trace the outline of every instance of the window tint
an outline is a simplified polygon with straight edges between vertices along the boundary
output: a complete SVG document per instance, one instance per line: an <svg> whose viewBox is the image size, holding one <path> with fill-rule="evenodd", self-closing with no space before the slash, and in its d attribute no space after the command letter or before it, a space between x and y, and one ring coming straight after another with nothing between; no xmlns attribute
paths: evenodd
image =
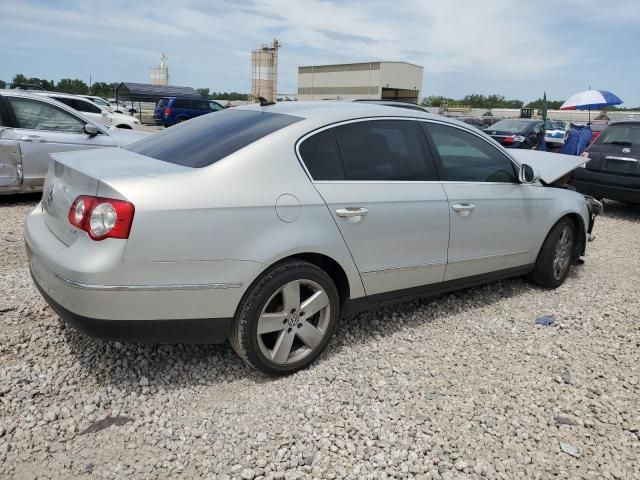
<svg viewBox="0 0 640 480"><path fill-rule="evenodd" d="M72 107L81 112L86 112L90 113L101 114L102 110L91 102L89 101L85 101L78 99L73 99Z"/></svg>
<svg viewBox="0 0 640 480"><path fill-rule="evenodd" d="M300 155L308 170L311 176L315 180L344 180L345 176L341 158L335 138L333 129L329 129L312 136L305 140L300 146Z"/></svg>
<svg viewBox="0 0 640 480"><path fill-rule="evenodd" d="M9 102L14 111L19 127L20 128L38 130L54 131L70 133L84 133L84 127L85 123L76 117L50 104L36 100L16 97L7 97Z"/></svg>
<svg viewBox="0 0 640 480"><path fill-rule="evenodd" d="M174 108L181 108L188 109L192 108L191 105L191 101L188 99L175 99L172 106Z"/></svg>
<svg viewBox="0 0 640 480"><path fill-rule="evenodd" d="M463 130L438 124L422 123L429 133L434 142L442 162L447 180L452 181L485 182L516 182L514 165L510 159L497 149L477 136Z"/></svg>
<svg viewBox="0 0 640 480"><path fill-rule="evenodd" d="M209 102L209 109L212 111L216 111L223 110L224 108L224 107L216 102Z"/></svg>
<svg viewBox="0 0 640 480"><path fill-rule="evenodd" d="M278 130L301 120L299 117L268 112L245 110L226 110L213 115L204 115L149 136L126 147L130 151L168 162L184 166L198 168L210 165L244 147Z"/></svg>
<svg viewBox="0 0 640 480"><path fill-rule="evenodd" d="M192 106L192 108L199 110L202 110L209 111L209 102L206 100L199 100L195 99L197 100L191 100Z"/></svg>
<svg viewBox="0 0 640 480"><path fill-rule="evenodd" d="M342 156L347 180L415 181L436 179L433 163L429 157L428 164L426 156L427 151L424 136L418 124L414 121L394 120L378 120L353 123L336 127L335 132Z"/></svg>

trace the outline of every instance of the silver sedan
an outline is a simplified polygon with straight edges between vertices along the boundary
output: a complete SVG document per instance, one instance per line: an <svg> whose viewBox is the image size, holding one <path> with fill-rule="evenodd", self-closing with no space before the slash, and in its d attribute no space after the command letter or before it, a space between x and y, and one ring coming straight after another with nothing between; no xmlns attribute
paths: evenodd
<svg viewBox="0 0 640 480"><path fill-rule="evenodd" d="M479 130L451 119L420 112L363 103L328 102L241 107L192 120L122 148L56 154L46 179L43 200L26 221L26 241L33 278L45 299L59 315L85 333L107 339L164 342L223 342L228 338L236 351L250 366L271 375L284 375L309 365L325 349L341 316L392 302L431 295L521 274L543 287L555 288L564 282L572 264L583 254L592 222L584 197L567 187L562 179L586 159L531 151L507 151Z"/></svg>
<svg viewBox="0 0 640 480"><path fill-rule="evenodd" d="M19 90L0 90L0 194L26 193L41 190L52 153L90 148L122 146L149 135L149 132L131 131L104 127L87 118L75 110L57 101L40 94L35 94Z"/></svg>

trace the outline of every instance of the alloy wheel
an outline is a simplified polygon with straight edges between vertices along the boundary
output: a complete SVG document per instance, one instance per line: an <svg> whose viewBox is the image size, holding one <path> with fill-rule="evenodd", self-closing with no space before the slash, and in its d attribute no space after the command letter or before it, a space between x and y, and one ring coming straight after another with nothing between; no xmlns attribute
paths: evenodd
<svg viewBox="0 0 640 480"><path fill-rule="evenodd" d="M331 316L331 305L329 297L323 288L316 282L306 279L302 279L289 282L282 286L272 295L263 308L257 323L257 336L260 349L263 355L273 363L284 365L295 363L305 358L321 345L330 324Z"/></svg>
<svg viewBox="0 0 640 480"><path fill-rule="evenodd" d="M565 225L562 230L555 247L555 253L553 261L553 275L556 280L560 280L565 275L566 271L569 266L571 259L573 247L573 230L569 225Z"/></svg>

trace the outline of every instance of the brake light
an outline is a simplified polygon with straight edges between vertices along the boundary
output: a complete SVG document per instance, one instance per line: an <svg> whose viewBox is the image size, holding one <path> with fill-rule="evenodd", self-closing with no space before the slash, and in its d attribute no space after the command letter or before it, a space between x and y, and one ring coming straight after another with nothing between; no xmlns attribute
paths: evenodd
<svg viewBox="0 0 640 480"><path fill-rule="evenodd" d="M507 136L503 138L503 143L513 143L514 139L514 136Z"/></svg>
<svg viewBox="0 0 640 480"><path fill-rule="evenodd" d="M133 203L125 201L100 197L80 195L73 203L69 211L68 217L70 224L88 233L90 238L97 241L110 238L128 239L135 211Z"/></svg>
<svg viewBox="0 0 640 480"><path fill-rule="evenodd" d="M164 108L164 115L166 116L170 116L172 113L172 109L168 107Z"/></svg>

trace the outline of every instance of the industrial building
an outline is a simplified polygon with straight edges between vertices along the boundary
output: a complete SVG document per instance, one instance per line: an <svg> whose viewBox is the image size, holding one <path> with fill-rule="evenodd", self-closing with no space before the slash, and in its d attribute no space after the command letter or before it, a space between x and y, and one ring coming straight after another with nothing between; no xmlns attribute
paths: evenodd
<svg viewBox="0 0 640 480"><path fill-rule="evenodd" d="M298 100L302 101L330 99L381 99L398 100L415 103L421 98L421 89L423 77L423 67L405 62L382 61L359 63L312 66L303 66L298 68Z"/></svg>

